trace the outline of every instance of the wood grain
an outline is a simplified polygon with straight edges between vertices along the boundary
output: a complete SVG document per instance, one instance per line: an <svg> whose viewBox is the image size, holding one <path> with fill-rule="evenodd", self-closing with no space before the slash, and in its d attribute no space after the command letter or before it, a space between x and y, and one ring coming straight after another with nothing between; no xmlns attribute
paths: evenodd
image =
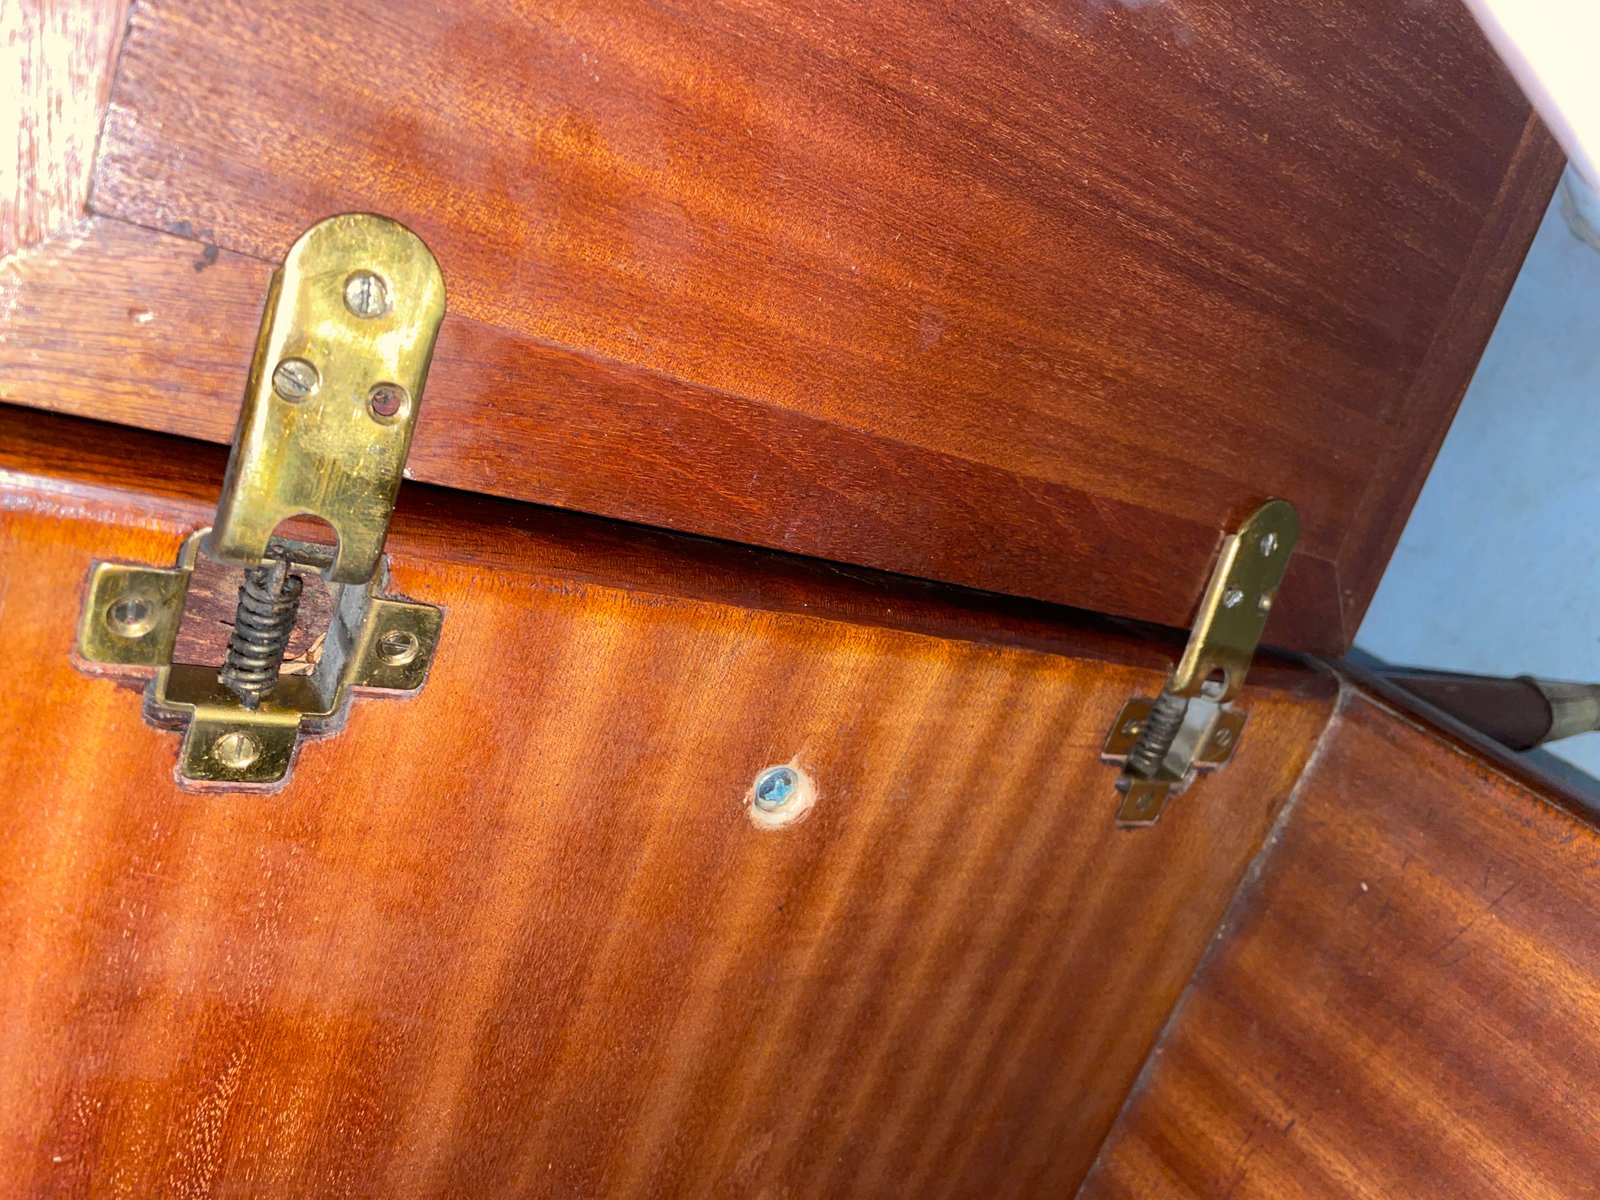
<svg viewBox="0 0 1600 1200"><path fill-rule="evenodd" d="M14 315L0 364L6 399L219 439L230 422L265 270L303 226L337 209L379 209L413 224L443 261L453 304L413 469L426 480L1179 625L1192 617L1220 531L1273 493L1300 506L1305 557L1271 631L1286 646L1332 652L1346 647L1553 185L1560 158L1458 5L1406 8L1358 2L1092 6L1072 15L1025 7L760 3L456 4L247 5L142 3L132 18L92 200L97 213L155 231L144 244L100 230L4 284Z"/></svg>
<svg viewBox="0 0 1600 1200"><path fill-rule="evenodd" d="M359 703L341 735L306 745L288 788L270 797L186 795L172 785L175 739L142 723L137 696L68 662L78 596L92 558L164 561L205 513L216 460L168 455L163 440L14 414L0 422L0 616L21 681L0 696L0 1190L7 1195L538 1196L545 1195L1004 1196L1073 1189L1332 707L1328 676L1280 666L1245 697L1251 726L1232 766L1191 790L1153 831L1119 834L1099 740L1129 691L1155 687L1158 669L1107 663L1108 635L934 602L917 584L902 608L890 584L793 560L412 487L391 539L397 588L449 610L430 683L412 700ZM809 821L776 833L754 828L741 799L758 769L797 756L821 792Z"/></svg>
<svg viewBox="0 0 1600 1200"><path fill-rule="evenodd" d="M1600 1066L1600 904L1594 885L1600 838L1594 826L1553 802L1559 796L1506 775L1471 749L1358 693L1345 703L1307 774L1261 871L1227 917L1225 939L1203 967L1081 1195L1085 1199L1197 1197L1420 1197L1485 1198L1580 1197L1600 1194L1594 1168L1600 1110L1592 1083Z"/></svg>
<svg viewBox="0 0 1600 1200"><path fill-rule="evenodd" d="M0 259L44 240L71 224L84 213L90 185L96 144L109 93L115 54L125 23L128 0L9 0L0 10L0 91L7 103L0 124L0 236Z"/></svg>
<svg viewBox="0 0 1600 1200"><path fill-rule="evenodd" d="M1071 487L1030 482L953 456L918 450L720 393L673 384L649 372L591 358L454 315L442 330L408 468L412 477L476 491L530 497L571 508L979 587L1003 588L1008 580L1058 580L1049 587L1005 587L1149 621L1181 625L1198 603L1219 531L1180 517L1155 514ZM0 274L0 399L227 443L233 436L253 339L271 269L260 261L103 219L55 241ZM1308 626L1339 621L1332 564L1302 553L1280 608ZM1150 544L1123 548L1126 529L1142 528Z"/></svg>

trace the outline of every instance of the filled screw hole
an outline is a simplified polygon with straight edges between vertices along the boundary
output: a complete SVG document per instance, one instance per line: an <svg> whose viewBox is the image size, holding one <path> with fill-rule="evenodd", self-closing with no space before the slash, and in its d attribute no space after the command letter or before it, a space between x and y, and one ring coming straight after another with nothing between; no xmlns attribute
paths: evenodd
<svg viewBox="0 0 1600 1200"><path fill-rule="evenodd" d="M767 767L756 774L745 797L746 810L752 823L761 829L774 830L792 825L808 816L817 799L817 785L812 775L801 767L791 763Z"/></svg>
<svg viewBox="0 0 1600 1200"><path fill-rule="evenodd" d="M384 383L373 386L368 397L368 403L371 413L380 420L387 421L392 419L402 412L408 400L407 391L398 385L390 383Z"/></svg>

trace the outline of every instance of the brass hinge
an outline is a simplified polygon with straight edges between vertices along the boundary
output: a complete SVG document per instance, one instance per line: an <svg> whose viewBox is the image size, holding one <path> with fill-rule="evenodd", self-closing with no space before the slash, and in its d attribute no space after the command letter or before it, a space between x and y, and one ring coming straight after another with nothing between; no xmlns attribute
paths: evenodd
<svg viewBox="0 0 1600 1200"><path fill-rule="evenodd" d="M1188 785L1197 771L1220 767L1235 754L1246 717L1225 707L1238 695L1261 637L1299 532L1298 512L1286 500L1270 500L1255 511L1236 532L1226 537L1182 658L1157 697L1131 699L1119 715L1105 743L1102 757L1123 767L1116 786L1122 797L1116 820L1125 827L1148 826L1158 821L1169 799Z"/></svg>
<svg viewBox="0 0 1600 1200"><path fill-rule="evenodd" d="M154 669L145 693L151 723L186 726L176 771L180 783L214 787L273 785L286 777L302 732L329 733L341 723L353 689L413 692L424 684L442 628L440 608L379 595L388 575L383 550L445 304L444 284L436 260L419 238L391 219L352 213L322 221L301 235L272 279L214 525L189 537L174 568L98 563L93 567L76 643L81 662L97 669ZM173 661L192 575L200 555L245 571L231 637L221 666ZM329 586L331 616L308 674L281 674L306 573L317 573ZM327 523L337 540L331 547L277 535L283 521L310 516Z"/></svg>

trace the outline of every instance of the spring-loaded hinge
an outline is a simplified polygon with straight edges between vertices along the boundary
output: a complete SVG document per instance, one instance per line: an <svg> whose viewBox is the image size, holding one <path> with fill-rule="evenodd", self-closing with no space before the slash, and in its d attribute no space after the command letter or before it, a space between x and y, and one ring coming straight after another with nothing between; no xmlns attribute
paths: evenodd
<svg viewBox="0 0 1600 1200"><path fill-rule="evenodd" d="M151 724L185 727L176 773L180 783L205 787L271 786L285 779L302 734L329 733L341 725L354 689L413 692L424 684L444 619L438 607L378 595L388 579L383 549L446 301L438 263L420 239L395 221L368 214L346 214L317 223L298 239L272 279L214 524L189 536L173 568L95 563L76 638L79 664L97 673L131 670L150 673L144 707ZM225 647L211 646L209 664L182 632L207 620L193 605L197 567L214 574L225 568L244 569ZM281 534L280 525L306 517L320 519L334 534L333 546ZM323 615L327 626L318 633L299 629L302 606ZM286 667L284 659L296 642L306 648Z"/></svg>
<svg viewBox="0 0 1600 1200"><path fill-rule="evenodd" d="M1241 689L1299 533L1298 513L1288 501L1270 500L1255 511L1235 533L1226 536L1182 658L1157 697L1131 699L1121 711L1105 743L1102 757L1123 767L1116 786L1121 798L1116 821L1125 828L1152 825L1159 819L1169 799L1188 785L1197 771L1221 766L1234 756L1246 718L1227 707Z"/></svg>

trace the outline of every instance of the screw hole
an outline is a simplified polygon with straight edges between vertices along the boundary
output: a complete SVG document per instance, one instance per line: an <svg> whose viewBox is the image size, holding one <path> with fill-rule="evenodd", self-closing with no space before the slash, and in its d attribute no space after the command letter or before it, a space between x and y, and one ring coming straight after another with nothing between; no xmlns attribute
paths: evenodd
<svg viewBox="0 0 1600 1200"><path fill-rule="evenodd" d="M764 811L771 812L785 804L793 793L798 782L798 776L792 768L785 766L767 768L758 776L754 785L754 804Z"/></svg>
<svg viewBox="0 0 1600 1200"><path fill-rule="evenodd" d="M374 417L386 423L397 417L403 410L408 400L408 395L404 388L392 383L382 383L373 387L369 393L368 402L369 408Z"/></svg>
<svg viewBox="0 0 1600 1200"><path fill-rule="evenodd" d="M119 636L132 639L142 636L152 628L154 623L154 607L142 596L132 595L120 598L109 607L106 614L106 622L111 631Z"/></svg>

